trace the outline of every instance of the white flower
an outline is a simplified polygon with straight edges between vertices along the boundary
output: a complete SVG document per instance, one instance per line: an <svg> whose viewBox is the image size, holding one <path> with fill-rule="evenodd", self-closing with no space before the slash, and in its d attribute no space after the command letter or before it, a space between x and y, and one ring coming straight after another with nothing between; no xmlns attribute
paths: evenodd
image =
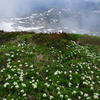
<svg viewBox="0 0 100 100"><path fill-rule="evenodd" d="M20 68L19 68L16 70L20 71Z"/></svg>
<svg viewBox="0 0 100 100"><path fill-rule="evenodd" d="M48 78L49 77L46 77L46 81Z"/></svg>
<svg viewBox="0 0 100 100"><path fill-rule="evenodd" d="M19 85L16 85L15 88L19 88Z"/></svg>
<svg viewBox="0 0 100 100"><path fill-rule="evenodd" d="M71 100L69 97L67 100Z"/></svg>
<svg viewBox="0 0 100 100"><path fill-rule="evenodd" d="M64 67L62 64L61 67ZM61 58L63 58L62 56Z"/></svg>
<svg viewBox="0 0 100 100"><path fill-rule="evenodd" d="M63 98L63 95L61 93L60 97Z"/></svg>
<svg viewBox="0 0 100 100"><path fill-rule="evenodd" d="M12 60L10 59L7 60L8 62Z"/></svg>
<svg viewBox="0 0 100 100"><path fill-rule="evenodd" d="M93 94L99 96L99 93L95 93Z"/></svg>
<svg viewBox="0 0 100 100"><path fill-rule="evenodd" d="M88 82L83 82L83 84L88 85Z"/></svg>
<svg viewBox="0 0 100 100"><path fill-rule="evenodd" d="M0 71L2 72L6 69L4 68Z"/></svg>
<svg viewBox="0 0 100 100"><path fill-rule="evenodd" d="M89 95L85 93L84 96L85 97L87 97Z"/></svg>
<svg viewBox="0 0 100 100"><path fill-rule="evenodd" d="M68 85L70 88L72 84L69 82Z"/></svg>
<svg viewBox="0 0 100 100"><path fill-rule="evenodd" d="M31 77L32 80L34 77Z"/></svg>
<svg viewBox="0 0 100 100"><path fill-rule="evenodd" d="M89 89L93 90L93 87L92 87Z"/></svg>
<svg viewBox="0 0 100 100"><path fill-rule="evenodd" d="M70 77L70 80L72 80L72 77Z"/></svg>
<svg viewBox="0 0 100 100"><path fill-rule="evenodd" d="M45 71L48 72L48 70Z"/></svg>
<svg viewBox="0 0 100 100"><path fill-rule="evenodd" d="M84 80L85 80L85 77L80 77Z"/></svg>
<svg viewBox="0 0 100 100"><path fill-rule="evenodd" d="M72 94L76 94L77 92L78 91L73 91Z"/></svg>
<svg viewBox="0 0 100 100"><path fill-rule="evenodd" d="M28 64L27 64L24 66L28 67Z"/></svg>
<svg viewBox="0 0 100 100"><path fill-rule="evenodd" d="M55 60L52 61L55 62Z"/></svg>
<svg viewBox="0 0 100 100"><path fill-rule="evenodd" d="M12 78L10 77L12 76L8 75L8 79Z"/></svg>
<svg viewBox="0 0 100 100"><path fill-rule="evenodd" d="M60 90L59 86L58 88L57 86L57 90Z"/></svg>
<svg viewBox="0 0 100 100"><path fill-rule="evenodd" d="M13 86L10 87L13 88Z"/></svg>
<svg viewBox="0 0 100 100"><path fill-rule="evenodd" d="M97 99L99 98L99 93L94 93L94 98Z"/></svg>
<svg viewBox="0 0 100 100"><path fill-rule="evenodd" d="M80 91L81 95L83 95L83 93L84 92Z"/></svg>
<svg viewBox="0 0 100 100"><path fill-rule="evenodd" d="M24 93L23 96L26 96L26 93Z"/></svg>
<svg viewBox="0 0 100 100"><path fill-rule="evenodd" d="M19 59L18 62L21 62Z"/></svg>
<svg viewBox="0 0 100 100"><path fill-rule="evenodd" d="M55 75L59 74L58 73L57 70L54 74Z"/></svg>
<svg viewBox="0 0 100 100"><path fill-rule="evenodd" d="M12 83L15 85L17 85L17 82Z"/></svg>
<svg viewBox="0 0 100 100"><path fill-rule="evenodd" d="M26 65L29 63L25 62L25 66Z"/></svg>
<svg viewBox="0 0 100 100"><path fill-rule="evenodd" d="M22 46L20 45L22 44L18 44L18 47ZM17 51L19 51L18 49Z"/></svg>
<svg viewBox="0 0 100 100"><path fill-rule="evenodd" d="M55 75L63 73L62 72L61 73L58 69L54 74Z"/></svg>
<svg viewBox="0 0 100 100"><path fill-rule="evenodd" d="M50 96L50 99L54 99L54 97L52 96Z"/></svg>
<svg viewBox="0 0 100 100"><path fill-rule="evenodd" d="M21 64L18 66L22 67L22 64Z"/></svg>
<svg viewBox="0 0 100 100"><path fill-rule="evenodd" d="M15 71L15 69L12 69L10 70Z"/></svg>
<svg viewBox="0 0 100 100"><path fill-rule="evenodd" d="M5 88L8 84L9 86L9 83L5 83L4 86Z"/></svg>
<svg viewBox="0 0 100 100"><path fill-rule="evenodd" d="M14 57L14 55L11 55L11 57Z"/></svg>
<svg viewBox="0 0 100 100"><path fill-rule="evenodd" d="M20 55L18 53L15 55Z"/></svg>
<svg viewBox="0 0 100 100"><path fill-rule="evenodd" d="M23 77L21 76L19 77L20 81L23 81Z"/></svg>
<svg viewBox="0 0 100 100"><path fill-rule="evenodd" d="M78 74L77 70L75 73Z"/></svg>
<svg viewBox="0 0 100 100"><path fill-rule="evenodd" d="M94 98L96 99L100 98L96 95L94 95Z"/></svg>
<svg viewBox="0 0 100 100"><path fill-rule="evenodd" d="M64 71L64 75L65 74L68 72Z"/></svg>
<svg viewBox="0 0 100 100"><path fill-rule="evenodd" d="M15 65L12 67L17 67Z"/></svg>
<svg viewBox="0 0 100 100"><path fill-rule="evenodd" d="M68 95L65 95L66 98L68 98Z"/></svg>
<svg viewBox="0 0 100 100"><path fill-rule="evenodd" d="M6 56L10 56L10 54L6 53L5 54Z"/></svg>
<svg viewBox="0 0 100 100"><path fill-rule="evenodd" d="M35 82L35 80L32 80L32 82Z"/></svg>
<svg viewBox="0 0 100 100"><path fill-rule="evenodd" d="M39 75L39 72L36 72L37 75Z"/></svg>
<svg viewBox="0 0 100 100"><path fill-rule="evenodd" d="M17 74L14 74L14 76L17 76Z"/></svg>
<svg viewBox="0 0 100 100"><path fill-rule="evenodd" d="M61 94L60 90L59 92L58 90L58 94Z"/></svg>
<svg viewBox="0 0 100 100"><path fill-rule="evenodd" d="M33 68L33 65L31 65L30 68Z"/></svg>
<svg viewBox="0 0 100 100"><path fill-rule="evenodd" d="M72 73L71 69L69 72L70 73Z"/></svg>
<svg viewBox="0 0 100 100"><path fill-rule="evenodd" d="M77 84L76 88L79 88L79 84Z"/></svg>
<svg viewBox="0 0 100 100"><path fill-rule="evenodd" d="M91 71L91 75L92 74L95 72Z"/></svg>
<svg viewBox="0 0 100 100"><path fill-rule="evenodd" d="M85 98L88 100L89 98L91 100L91 98L89 97Z"/></svg>
<svg viewBox="0 0 100 100"><path fill-rule="evenodd" d="M11 68L13 66L7 65L8 68Z"/></svg>
<svg viewBox="0 0 100 100"><path fill-rule="evenodd" d="M35 88L33 89L37 88L37 84L33 83L35 84L33 84L31 85Z"/></svg>
<svg viewBox="0 0 100 100"><path fill-rule="evenodd" d="M92 82L92 84L95 84L95 82Z"/></svg>
<svg viewBox="0 0 100 100"><path fill-rule="evenodd" d="M81 99L81 96L78 96L78 99Z"/></svg>
<svg viewBox="0 0 100 100"><path fill-rule="evenodd" d="M43 97L46 97L47 96L45 92L43 95Z"/></svg>
<svg viewBox="0 0 100 100"><path fill-rule="evenodd" d="M23 90L19 91L23 93L25 91Z"/></svg>
<svg viewBox="0 0 100 100"><path fill-rule="evenodd" d="M21 85L24 87L26 87L26 84L22 83Z"/></svg>
<svg viewBox="0 0 100 100"><path fill-rule="evenodd" d="M43 84L46 85L47 87L51 86L47 83Z"/></svg>
<svg viewBox="0 0 100 100"><path fill-rule="evenodd" d="M96 76L97 79L99 79L99 76Z"/></svg>

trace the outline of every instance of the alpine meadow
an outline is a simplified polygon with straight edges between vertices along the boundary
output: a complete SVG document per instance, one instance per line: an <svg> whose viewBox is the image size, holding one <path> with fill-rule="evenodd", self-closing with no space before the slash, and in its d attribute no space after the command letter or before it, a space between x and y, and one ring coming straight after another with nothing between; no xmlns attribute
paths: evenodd
<svg viewBox="0 0 100 100"><path fill-rule="evenodd" d="M63 32L61 33L49 33L51 34L45 33L25 32L20 31L22 32L4 32L0 34L0 100L100 100L100 37L98 36L93 36L68 33Z"/></svg>

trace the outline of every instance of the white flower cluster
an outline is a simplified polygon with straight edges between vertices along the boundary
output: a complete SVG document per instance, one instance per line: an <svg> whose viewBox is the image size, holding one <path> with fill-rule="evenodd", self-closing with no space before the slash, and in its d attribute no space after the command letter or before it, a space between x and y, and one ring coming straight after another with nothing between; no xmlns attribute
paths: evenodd
<svg viewBox="0 0 100 100"><path fill-rule="evenodd" d="M58 70L53 74L56 75L61 74L63 72Z"/></svg>
<svg viewBox="0 0 100 100"><path fill-rule="evenodd" d="M90 93L87 92L87 90L93 91L94 90L95 92L95 87L97 83L97 86L100 82L100 76L95 72L100 72L100 70L98 66L92 66L94 65L90 62L93 61L93 63L95 59L97 59L94 53L91 54L86 48L76 45L78 44L73 43L72 48L72 50L70 50L70 46L67 46L67 47L69 54L68 56L64 55L63 52L58 50L53 47L50 49L52 49L52 53L56 54L57 52L57 57L56 59L52 59L50 60L55 62L54 63L52 62L54 66L52 68L50 64L49 65L44 65L43 63L43 66L47 66L48 67L38 68L42 66L42 62L39 66L36 61L36 60L31 61L27 61L27 58L25 58L25 63L23 58L24 54L28 56L28 57L32 55L34 50L31 51L26 44L18 44L18 49L9 53L5 53L6 57L8 58L7 61L7 68L3 68L1 71L2 73L8 71L8 72L5 79L6 81L3 86L5 89L9 87L15 91L18 91L15 93L19 95L19 94L24 97L28 96L32 99L31 95L28 95L27 88L29 87L35 91L33 92L38 92L39 89L42 89L43 93L41 93L39 95L41 94L42 98L44 97L46 100L46 97L50 99L56 99L55 96L55 95L59 97L62 100L66 98L66 100L72 100L74 95L76 96L77 94L77 99L81 100L82 99L91 100ZM99 88L96 92L98 93L93 93L93 94L92 98L97 99L99 99ZM89 61L83 60L85 61L80 61L84 58L81 57L81 51ZM85 87L83 88L85 89L81 89L81 85ZM71 61L72 58L76 59L75 62L72 59ZM36 49L34 54L37 54ZM53 91L53 92L50 91L50 94L48 90L51 90ZM71 87L74 88L72 92ZM26 52L26 49L30 50ZM63 64L63 60L67 62L65 62ZM36 63L33 66L33 62ZM70 91L70 93L68 92L66 91ZM6 98L3 100L7 100ZM17 57L14 56L18 55L17 56ZM94 57L94 58L91 57L95 56ZM45 63L47 64L49 62ZM55 89L54 92L53 90L54 89ZM22 57L21 59L19 58ZM77 57L78 55L78 59ZM17 58L18 56L18 60ZM51 71L50 69L51 67ZM39 68L39 72L38 70ZM75 75L75 79L74 77ZM43 89L42 87L43 85ZM44 88L45 86L45 90ZM71 97L72 95L72 99Z"/></svg>
<svg viewBox="0 0 100 100"><path fill-rule="evenodd" d="M15 82L12 84L16 87L14 88L19 88L19 86L17 82Z"/></svg>
<svg viewBox="0 0 100 100"><path fill-rule="evenodd" d="M45 86L49 87L50 85L48 83L44 83Z"/></svg>
<svg viewBox="0 0 100 100"><path fill-rule="evenodd" d="M100 94L98 93L94 93L94 99L99 99Z"/></svg>

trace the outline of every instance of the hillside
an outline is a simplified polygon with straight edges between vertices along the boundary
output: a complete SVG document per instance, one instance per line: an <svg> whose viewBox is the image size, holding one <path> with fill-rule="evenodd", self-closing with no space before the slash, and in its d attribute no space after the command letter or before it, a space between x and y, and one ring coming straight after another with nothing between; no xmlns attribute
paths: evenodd
<svg viewBox="0 0 100 100"><path fill-rule="evenodd" d="M76 34L61 32L63 33L38 33L38 34L34 32L25 32L21 31L23 32L1 32L0 35L0 100L100 100L100 37L94 36Z"/></svg>

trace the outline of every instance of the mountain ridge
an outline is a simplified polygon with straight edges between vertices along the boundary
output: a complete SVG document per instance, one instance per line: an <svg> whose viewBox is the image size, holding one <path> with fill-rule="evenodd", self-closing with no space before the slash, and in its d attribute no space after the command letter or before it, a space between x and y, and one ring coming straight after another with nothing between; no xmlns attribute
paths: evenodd
<svg viewBox="0 0 100 100"><path fill-rule="evenodd" d="M100 31L99 27L100 25L97 21L99 21L99 16L100 16L98 7L96 5L95 9L83 11L80 9L81 10L76 10L75 8L75 10L68 8L69 9L64 8L54 7L50 7L38 10L35 11L29 14L22 17L22 16L20 17L7 19L3 20L4 27L7 23L9 24L10 22L10 27L12 31L27 31L44 32L59 32L63 31L71 33L78 33L85 34L83 33L91 34L91 35L95 34L99 35ZM6 30L6 29L7 28L3 29ZM84 9L86 9L85 7ZM94 20L93 18L94 16Z"/></svg>

